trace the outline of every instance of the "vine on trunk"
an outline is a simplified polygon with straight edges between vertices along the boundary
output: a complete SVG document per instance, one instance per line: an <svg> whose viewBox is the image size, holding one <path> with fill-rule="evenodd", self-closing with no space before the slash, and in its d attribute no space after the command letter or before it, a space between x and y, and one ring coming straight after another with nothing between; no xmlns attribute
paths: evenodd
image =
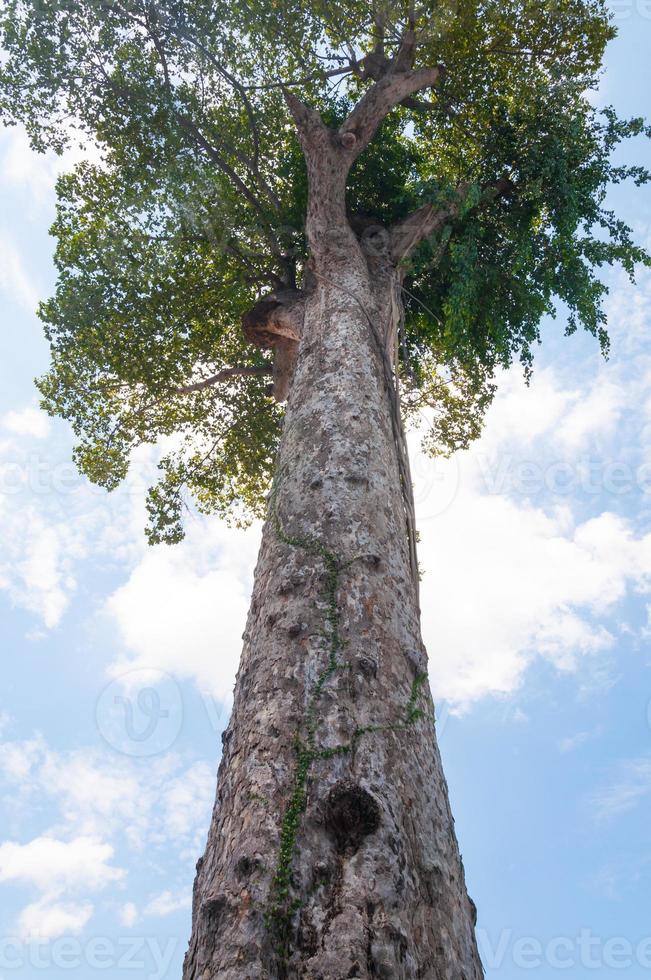
<svg viewBox="0 0 651 980"><path fill-rule="evenodd" d="M337 672L349 669L351 665L339 659L343 645L340 626L341 616L337 598L342 572L362 556L343 561L321 542L309 536L291 535L284 529L277 507L277 496L280 477L276 477L270 501L270 520L275 533L282 543L322 559L326 567L325 597L328 644L328 661L315 682L302 723L297 731L295 740L296 762L292 792L281 824L279 853L271 885L268 907L265 916L266 925L275 942L275 947L280 963L286 965L291 951L291 933L293 916L301 905L300 899L291 897L291 876L301 818L307 806L307 784L311 768L315 761L352 753L362 735L410 729L425 713L417 707L419 696L427 675L419 672L414 679L403 718L391 724L356 727L349 743L329 748L320 748L317 743L318 707L324 687ZM305 730L305 739L301 734L301 729Z"/></svg>

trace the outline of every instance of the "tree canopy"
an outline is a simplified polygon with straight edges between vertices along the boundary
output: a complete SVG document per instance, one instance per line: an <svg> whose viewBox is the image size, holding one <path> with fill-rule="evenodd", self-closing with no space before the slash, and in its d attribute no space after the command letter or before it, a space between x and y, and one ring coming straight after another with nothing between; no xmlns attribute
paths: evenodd
<svg viewBox="0 0 651 980"><path fill-rule="evenodd" d="M620 120L612 108L600 111L592 105L605 47L615 32L601 0L450 0L418 4L383 0L211 0L2 0L0 27L5 56L0 63L0 114L6 124L24 123L35 149L60 151L78 140L97 149L57 184L57 291L40 309L52 351L52 369L38 382L46 410L70 420L78 438L77 463L91 479L111 489L125 476L133 447L165 438L160 481L149 493L150 539L178 540L186 493L201 510L243 519L262 510L284 412L270 395L268 354L248 343L240 328L242 317L271 291L305 286L307 172L289 103L296 96L334 129L345 124L358 101L392 73L430 69L430 84L399 100L376 128L348 175L347 205L352 227L405 228L421 215L418 237L401 251L404 316L399 349L403 409L409 417L427 405L434 410L431 450L442 452L465 446L480 431L482 414L493 396L495 372L519 359L528 373L543 316L562 309L569 333L584 327L608 350L600 268L618 262L632 278L636 264L650 262L627 225L605 206L608 185L630 178L640 185L650 179L644 168L613 164L613 152L624 139L649 132L641 119Z"/></svg>

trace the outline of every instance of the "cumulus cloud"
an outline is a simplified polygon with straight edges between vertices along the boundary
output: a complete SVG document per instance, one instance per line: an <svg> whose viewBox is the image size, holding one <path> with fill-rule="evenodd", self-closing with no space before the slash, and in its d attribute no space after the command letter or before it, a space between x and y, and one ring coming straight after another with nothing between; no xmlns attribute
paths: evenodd
<svg viewBox="0 0 651 980"><path fill-rule="evenodd" d="M78 475L71 461L71 440L61 425L57 426L52 437L44 441L43 415L21 408L3 417L0 424L9 434L9 439L0 442L0 535L3 547L0 557L0 588L8 593L12 603L32 613L47 631L59 625L77 589L78 569L91 554L95 565L118 564L129 568L146 549L142 533L144 501L141 473L136 466L130 482L112 496L93 487ZM143 467L150 465L149 457L143 453Z"/></svg>
<svg viewBox="0 0 651 980"><path fill-rule="evenodd" d="M575 452L596 437L608 438L625 408L622 384L606 385L603 410L597 408L603 385L600 379L581 391L564 389L556 372L550 369L536 376L528 389L514 371L503 378L502 392L488 416L486 433L472 451L446 463L427 464L422 458L416 468L421 564L426 574L422 586L423 630L430 654L432 682L437 696L465 707L484 695L510 695L522 682L528 665L539 656L563 671L578 671L583 662L590 665L590 674L606 685L610 675L607 650L615 644L617 628L609 620L616 603L631 591L648 591L651 571L651 535L638 535L630 521L609 510L580 521L568 505L568 494L555 493L549 476L579 475ZM531 461L526 472L512 464L521 461L524 445Z"/></svg>
<svg viewBox="0 0 651 980"><path fill-rule="evenodd" d="M204 842L214 797L214 768L203 761L188 763L173 753L153 759L133 759L96 748L62 752L52 749L41 735L31 739L0 742L0 801L5 825L12 825L14 837L19 835L25 813L47 815L48 829L29 841L6 840L0 844L0 885L32 887L39 895L18 913L16 928L22 937L37 935L46 938L83 931L93 913L93 895L107 891L110 900L126 886L126 872L121 865L143 864L152 871L171 848L182 865L186 882ZM181 890L162 893L149 898L147 916L162 916L187 906L187 894ZM129 929L141 918L134 901L122 902L117 909L118 920Z"/></svg>
<svg viewBox="0 0 651 980"><path fill-rule="evenodd" d="M0 420L1 426L9 432L22 436L26 436L36 439L44 439L50 431L50 421L45 412L34 407L28 406L22 409L9 411Z"/></svg>
<svg viewBox="0 0 651 980"><path fill-rule="evenodd" d="M48 526L36 513L32 513L32 519L25 528L26 532L22 542L23 556L13 567L14 575L13 597L20 605L39 616L48 629L58 624L68 603L70 594L76 588L76 581L72 571L72 555L69 549L74 544L69 539L67 526L58 524Z"/></svg>
<svg viewBox="0 0 651 980"><path fill-rule="evenodd" d="M216 569L199 573L194 567L189 549L180 549L175 552L157 552L144 557L125 584L110 597L106 608L118 627L120 637L128 653L126 658L116 662L111 672L118 674L127 669L153 667L195 680L200 689L227 701L230 697L241 648L241 637L247 613L249 593L246 583L226 568L219 569L220 555L217 551L214 557Z"/></svg>
<svg viewBox="0 0 651 980"><path fill-rule="evenodd" d="M0 588L6 591L14 604L32 613L48 631L59 625L77 590L80 570L89 559L95 567L111 565L123 573L126 582L108 599L107 612L124 644L121 658L116 655L116 671L143 664L194 678L203 689L228 700L239 652L257 543L257 534L227 529L217 522L191 518L186 542L174 548L148 548L143 534L146 488L155 476L156 454L149 446L136 453L128 481L111 496L78 476L70 459L71 439L60 425L45 442L48 418L29 406L9 413L0 418L0 428L8 433L7 441L0 441L0 535L4 544L0 561Z"/></svg>
<svg viewBox="0 0 651 980"><path fill-rule="evenodd" d="M94 905L86 900L74 900L73 896L87 892L94 893L122 880L127 872L109 863L115 854L111 846L97 839L78 837L65 841L49 836L42 836L23 844L7 841L0 845L0 882L32 886L42 893L37 900L27 905L18 915L17 928L20 938L49 940L67 934L76 934L82 931L93 914Z"/></svg>
<svg viewBox="0 0 651 980"><path fill-rule="evenodd" d="M52 512L34 502L22 506L16 497L12 496L4 500L5 507L0 509L0 532L3 538L3 552L0 564L0 587L8 592L13 603L34 614L48 630L58 625L77 587L76 571L81 560L86 556L89 543L83 518L79 523L60 519Z"/></svg>
<svg viewBox="0 0 651 980"><path fill-rule="evenodd" d="M575 670L581 658L608 648L614 639L604 625L594 621L624 596L629 582L641 583L651 571L651 535L635 540L624 521L609 513L567 531L564 518L556 518L531 507L519 507L504 497L486 497L468 492L440 520L421 527L421 561L426 572L423 609L423 629L430 652L432 680L438 696L465 704L488 693L505 694L515 690L533 656L543 656L561 670Z"/></svg>
<svg viewBox="0 0 651 980"><path fill-rule="evenodd" d="M144 910L145 916L158 918L165 917L177 911L188 909L191 907L191 895L189 892L175 893L167 890L151 898Z"/></svg>
<svg viewBox="0 0 651 980"><path fill-rule="evenodd" d="M47 897L25 907L18 917L19 934L23 940L31 940L38 939L44 941L55 939L62 936L69 936L81 933L91 918L95 907L87 902L79 904L70 903L62 904Z"/></svg>
<svg viewBox="0 0 651 980"><path fill-rule="evenodd" d="M618 384L605 381L602 383L593 385L587 394L579 397L563 419L558 432L559 438L571 448L576 448L585 442L587 437L597 434L602 438L613 435L627 401L626 391Z"/></svg>
<svg viewBox="0 0 651 980"><path fill-rule="evenodd" d="M33 738L21 741L0 741L0 778L9 781L14 784L32 784L32 776L35 769L40 763L47 750L46 743L41 735L37 735Z"/></svg>
<svg viewBox="0 0 651 980"><path fill-rule="evenodd" d="M57 895L66 890L79 887L97 890L124 877L124 871L109 864L114 852L111 846L96 839L79 836L69 841L43 836L24 844L8 841L0 845L0 882L17 882L31 884L51 895Z"/></svg>
<svg viewBox="0 0 651 980"><path fill-rule="evenodd" d="M206 762L198 761L189 764L174 753L152 759L141 760L116 755L108 750L88 749L60 752L51 748L40 735L31 739L0 742L0 787L10 794L14 806L29 808L37 801L54 807L54 833L65 839L95 840L108 837L115 842L123 840L131 850L142 851L146 848L165 848L173 843L179 853L196 853L201 846L214 795L214 772Z"/></svg>

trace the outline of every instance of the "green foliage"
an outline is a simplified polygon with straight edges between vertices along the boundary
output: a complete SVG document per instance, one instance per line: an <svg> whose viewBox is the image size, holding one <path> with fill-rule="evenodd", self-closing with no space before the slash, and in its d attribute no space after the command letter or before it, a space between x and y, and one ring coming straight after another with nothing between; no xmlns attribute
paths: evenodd
<svg viewBox="0 0 651 980"><path fill-rule="evenodd" d="M307 192L306 170L279 83L290 84L335 127L369 84L358 70L344 74L352 50L358 59L376 49L384 25L384 52L391 57L408 21L409 3L365 0L258 0L252 3L132 0L3 0L0 27L5 56L0 65L0 112L6 124L24 123L36 148L60 150L79 141L97 147L91 159L59 181L56 236L57 292L40 310L52 348L52 368L39 383L45 408L70 420L79 439L76 461L90 478L110 489L124 478L134 446L163 441L161 479L149 496L151 540L179 540L187 495L203 510L243 520L257 512L269 481L283 417L261 376L237 377L187 393L186 387L232 366L262 367L266 357L245 344L238 327L241 317L269 288L301 285L307 256L303 230ZM464 203L455 216L419 247L405 271L405 324L401 347L403 407L414 417L426 406L434 410L430 449L446 453L475 439L494 390L495 371L519 359L529 373L543 315L563 309L569 333L584 327L607 349L600 268L618 262L632 278L636 264L649 262L626 225L604 205L607 187L629 178L642 185L650 176L643 168L610 162L621 141L650 132L639 119L620 121L612 108L600 113L591 105L605 46L615 33L601 0L460 0L418 6L416 66L443 65L440 84L390 115L349 175L348 202L351 213L388 226L428 201L443 206L464 186ZM514 191L486 202L485 187L507 175Z"/></svg>

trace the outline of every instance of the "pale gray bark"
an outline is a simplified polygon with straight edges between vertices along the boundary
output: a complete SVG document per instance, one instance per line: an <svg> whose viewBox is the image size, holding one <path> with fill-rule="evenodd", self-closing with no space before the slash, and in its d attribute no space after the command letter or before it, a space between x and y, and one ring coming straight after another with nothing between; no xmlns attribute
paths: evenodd
<svg viewBox="0 0 651 980"><path fill-rule="evenodd" d="M257 341L276 350L279 336L292 345L299 335L296 369L282 375L290 390L275 487L269 503L231 719L226 733L212 825L195 883L192 936L183 980L293 979L480 980L482 971L474 939L474 906L468 897L434 731L434 713L421 634L413 549L413 513L403 435L397 415L392 366L399 312L400 263L436 218L428 212L393 233L371 228L358 241L345 216L346 173L390 107L435 81L439 70L410 71L414 40L407 34L402 48L337 133L326 128L316 112L286 94L306 156L310 191L306 223L310 250L309 287L299 300L304 322L297 329L294 297L287 310L278 309L279 295L266 299L245 327Z"/></svg>
<svg viewBox="0 0 651 980"><path fill-rule="evenodd" d="M474 910L468 898L437 747L415 589L410 566L404 503L382 358L371 325L384 337L390 308L384 283L375 279L352 232L345 263L329 262L307 302L298 366L289 401L276 484L263 537L231 721L225 734L217 800L205 856L198 869L193 910L193 935L184 970L184 980L275 978L430 978L434 980L478 980L482 974L473 936ZM301 785L296 739L313 754L305 779L305 805L283 863L281 837ZM282 893L285 870L290 871L288 895ZM339 631L341 643L332 643L332 629ZM332 584L336 609L328 608Z"/></svg>

